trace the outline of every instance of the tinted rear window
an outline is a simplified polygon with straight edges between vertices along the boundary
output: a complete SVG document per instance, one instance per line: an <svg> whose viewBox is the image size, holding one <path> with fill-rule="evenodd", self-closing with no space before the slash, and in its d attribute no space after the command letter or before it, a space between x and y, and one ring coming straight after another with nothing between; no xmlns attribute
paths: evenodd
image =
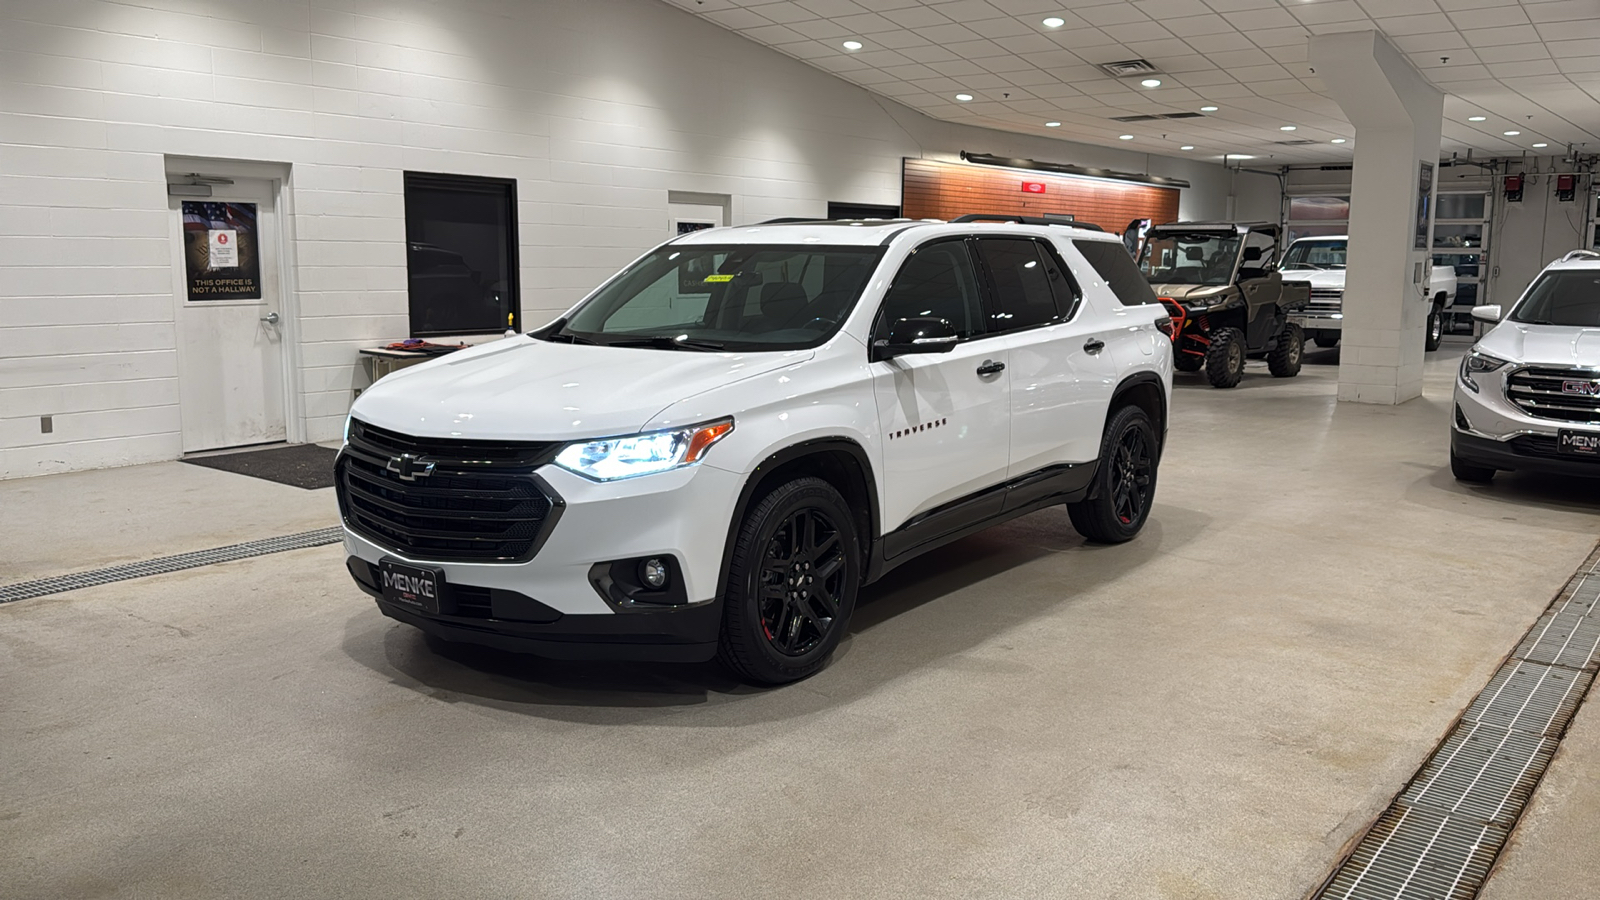
<svg viewBox="0 0 1600 900"><path fill-rule="evenodd" d="M1074 240L1074 245L1111 289L1121 303L1129 306L1159 303L1158 299L1125 247L1119 242L1083 240Z"/></svg>

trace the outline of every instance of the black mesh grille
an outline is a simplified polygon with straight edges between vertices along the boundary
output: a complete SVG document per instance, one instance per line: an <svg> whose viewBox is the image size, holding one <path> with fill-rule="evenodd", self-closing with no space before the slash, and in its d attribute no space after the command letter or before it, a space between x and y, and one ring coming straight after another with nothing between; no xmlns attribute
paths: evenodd
<svg viewBox="0 0 1600 900"><path fill-rule="evenodd" d="M532 471L550 460L558 445L541 442L503 442L413 437L353 421L348 445L340 457L337 472L338 495L345 521L354 531L411 559L446 561L520 561L531 557L552 525L561 501Z"/></svg>
<svg viewBox="0 0 1600 900"><path fill-rule="evenodd" d="M1507 376L1506 391L1508 399L1530 416L1574 422L1600 422L1600 373L1584 369L1531 367L1513 371Z"/></svg>
<svg viewBox="0 0 1600 900"><path fill-rule="evenodd" d="M1509 443L1514 452L1522 456L1545 458L1557 458L1571 462L1590 462L1600 467L1600 457L1587 457L1579 455L1561 454L1558 449L1558 439L1556 435L1523 435L1513 438Z"/></svg>

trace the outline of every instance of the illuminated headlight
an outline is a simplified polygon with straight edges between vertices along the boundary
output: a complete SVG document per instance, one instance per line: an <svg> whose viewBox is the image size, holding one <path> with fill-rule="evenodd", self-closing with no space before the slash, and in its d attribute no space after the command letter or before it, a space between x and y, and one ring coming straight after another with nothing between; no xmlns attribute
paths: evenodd
<svg viewBox="0 0 1600 900"><path fill-rule="evenodd" d="M571 444L561 450L554 460L558 466L595 481L606 482L648 475L697 464L714 444L733 430L734 421L730 418L686 428Z"/></svg>
<svg viewBox="0 0 1600 900"><path fill-rule="evenodd" d="M1472 376L1476 374L1480 374L1494 371L1506 365L1507 361L1480 352L1474 349L1462 361L1460 372L1460 379L1465 386L1475 393L1479 392L1480 388Z"/></svg>

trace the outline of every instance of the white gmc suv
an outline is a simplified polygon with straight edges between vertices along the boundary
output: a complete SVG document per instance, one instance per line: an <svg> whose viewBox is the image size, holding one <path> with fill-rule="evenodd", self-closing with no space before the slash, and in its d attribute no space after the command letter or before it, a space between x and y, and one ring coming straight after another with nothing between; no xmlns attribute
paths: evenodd
<svg viewBox="0 0 1600 900"><path fill-rule="evenodd" d="M1497 470L1524 470L1600 478L1600 252L1577 250L1545 268L1503 319L1500 305L1473 307L1472 317L1495 324L1462 360L1455 389L1451 441L1451 467L1456 478L1466 482L1489 483Z"/></svg>
<svg viewBox="0 0 1600 900"><path fill-rule="evenodd" d="M658 245L542 330L472 348L384 377L354 402L336 472L350 573L386 614L442 638L560 657L703 660L717 654L747 678L768 684L796 680L819 670L845 631L861 587L917 555L1012 517L1064 502L1076 529L1092 541L1116 543L1135 537L1151 511L1171 392L1172 357L1165 313L1119 240L1096 230L1001 217L967 217L954 223L895 221L790 221L703 231Z"/></svg>

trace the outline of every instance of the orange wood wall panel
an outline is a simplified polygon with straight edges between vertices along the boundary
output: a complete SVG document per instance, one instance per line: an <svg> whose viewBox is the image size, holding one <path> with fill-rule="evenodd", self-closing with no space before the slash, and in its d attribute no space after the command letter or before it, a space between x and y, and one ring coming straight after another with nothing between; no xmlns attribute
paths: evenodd
<svg viewBox="0 0 1600 900"><path fill-rule="evenodd" d="M1020 215L1073 214L1077 221L1091 223L1118 234L1134 219L1148 218L1159 224L1178 219L1179 189L1120 183L1063 175L921 159L905 158L903 168L902 215L909 218L951 219L969 213ZM1043 183L1047 189L1044 195L1022 191L1023 182Z"/></svg>

